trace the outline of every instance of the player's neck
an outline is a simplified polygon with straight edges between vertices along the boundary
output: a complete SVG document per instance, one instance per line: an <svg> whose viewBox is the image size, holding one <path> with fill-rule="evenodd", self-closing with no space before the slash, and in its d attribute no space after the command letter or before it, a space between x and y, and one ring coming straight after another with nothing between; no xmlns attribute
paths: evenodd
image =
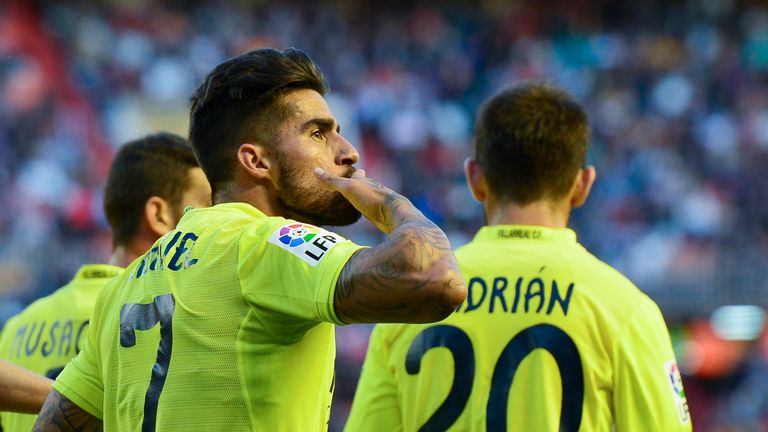
<svg viewBox="0 0 768 432"><path fill-rule="evenodd" d="M121 267L126 267L138 256L130 252L123 246L119 246L114 249L108 264Z"/></svg>
<svg viewBox="0 0 768 432"><path fill-rule="evenodd" d="M285 216L281 206L277 202L272 192L262 186L248 187L244 187L238 188L234 187L218 191L214 194L213 200L213 204L230 203L246 203L251 205L259 210L267 216Z"/></svg>
<svg viewBox="0 0 768 432"><path fill-rule="evenodd" d="M552 228L563 228L567 227L570 212L568 208L565 208L549 201L537 201L523 206L509 202L494 204L496 203L486 203L486 224L490 226L495 225L525 225L540 226Z"/></svg>
<svg viewBox="0 0 768 432"><path fill-rule="evenodd" d="M133 261L151 248L157 238L153 237L147 237L146 239L136 238L129 244L122 244L116 245L112 252L109 264L121 267L126 267ZM150 241L151 238L155 240Z"/></svg>

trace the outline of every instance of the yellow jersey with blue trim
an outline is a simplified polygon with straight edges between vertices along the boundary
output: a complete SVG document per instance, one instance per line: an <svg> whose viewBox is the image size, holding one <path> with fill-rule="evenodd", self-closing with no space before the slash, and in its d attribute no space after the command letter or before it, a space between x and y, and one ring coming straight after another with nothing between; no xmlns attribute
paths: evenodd
<svg viewBox="0 0 768 432"><path fill-rule="evenodd" d="M186 212L175 230L168 233L103 291L98 300L87 339L81 352L59 377L53 386L74 403L104 421L104 430L229 431L271 431L326 430L334 386L335 324L341 324L334 311L335 283L345 263L360 246L326 229L279 217L270 217L246 203L228 203Z"/></svg>
<svg viewBox="0 0 768 432"><path fill-rule="evenodd" d="M36 373L55 379L67 363L78 353L87 330L98 294L107 283L123 271L121 267L104 264L92 264L82 266L71 281L48 296L38 299L8 321L0 334L0 357L22 366ZM3 432L27 432L31 430L37 417L37 415L3 412L0 416Z"/></svg>
<svg viewBox="0 0 768 432"><path fill-rule="evenodd" d="M504 225L483 227L471 242L455 252L469 291L465 302L448 318L439 323L419 325L383 324L374 329L346 431L406 431L429 430L473 431L529 430L534 431L690 431L691 423L683 387L665 322L656 304L616 270L602 262L577 243L574 231L531 226Z"/></svg>

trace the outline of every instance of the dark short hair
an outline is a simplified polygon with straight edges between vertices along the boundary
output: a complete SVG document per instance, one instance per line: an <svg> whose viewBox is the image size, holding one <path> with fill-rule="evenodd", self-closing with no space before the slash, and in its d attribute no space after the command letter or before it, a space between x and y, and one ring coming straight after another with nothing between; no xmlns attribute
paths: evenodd
<svg viewBox="0 0 768 432"><path fill-rule="evenodd" d="M565 91L545 83L529 83L503 90L485 103L481 109L476 125L475 142L475 158L483 169L490 192L501 199L523 205L544 199L558 199L568 192L579 169L584 167L590 136L590 131L587 114L579 103Z"/></svg>
<svg viewBox="0 0 768 432"><path fill-rule="evenodd" d="M146 201L153 196L161 197L174 206L179 206L184 192L189 186L189 169L199 167L189 142L178 135L162 132L129 142L122 146L111 165L105 190L104 201L105 213L113 233L113 245L121 245L129 243L139 230Z"/></svg>
<svg viewBox="0 0 768 432"><path fill-rule="evenodd" d="M214 193L225 183L232 181L236 158L236 151L242 143L255 141L268 146L274 143L278 126L289 116L288 107L282 106L283 95L296 89L312 89L323 95L328 91L328 86L318 66L303 52L292 47L281 51L264 47L224 61L208 74L193 96L191 102L189 135L196 155Z"/></svg>

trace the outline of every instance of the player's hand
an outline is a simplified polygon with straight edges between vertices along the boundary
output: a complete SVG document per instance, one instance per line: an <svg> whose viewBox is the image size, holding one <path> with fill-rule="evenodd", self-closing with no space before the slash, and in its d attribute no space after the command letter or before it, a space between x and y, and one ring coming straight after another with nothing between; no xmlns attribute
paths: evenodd
<svg viewBox="0 0 768 432"><path fill-rule="evenodd" d="M419 214L421 213L404 197L374 180L366 177L364 170L358 169L348 178L334 175L318 167L313 170L322 184L333 190L340 192L364 216L385 233L389 233L399 225L403 219L399 213L404 212Z"/></svg>

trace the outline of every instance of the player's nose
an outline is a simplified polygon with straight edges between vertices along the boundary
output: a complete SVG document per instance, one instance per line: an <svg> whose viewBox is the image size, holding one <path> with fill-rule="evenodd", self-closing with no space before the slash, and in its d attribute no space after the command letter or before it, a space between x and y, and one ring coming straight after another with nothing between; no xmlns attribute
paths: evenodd
<svg viewBox="0 0 768 432"><path fill-rule="evenodd" d="M359 161L360 156L356 148L347 140L343 136L339 136L339 146L338 148L335 162L339 165L353 165Z"/></svg>

